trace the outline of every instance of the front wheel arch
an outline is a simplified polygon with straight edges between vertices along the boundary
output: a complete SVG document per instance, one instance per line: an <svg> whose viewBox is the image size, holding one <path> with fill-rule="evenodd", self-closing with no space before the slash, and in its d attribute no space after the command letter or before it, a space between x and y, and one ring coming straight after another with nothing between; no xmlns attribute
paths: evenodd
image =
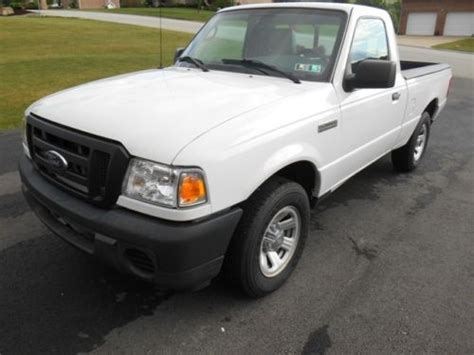
<svg viewBox="0 0 474 355"><path fill-rule="evenodd" d="M313 207L319 195L321 184L321 175L315 164L307 160L299 160L287 164L278 168L260 183L252 192L249 198L264 185L273 178L283 178L301 185L305 190L311 205ZM245 201L241 203L245 203Z"/></svg>

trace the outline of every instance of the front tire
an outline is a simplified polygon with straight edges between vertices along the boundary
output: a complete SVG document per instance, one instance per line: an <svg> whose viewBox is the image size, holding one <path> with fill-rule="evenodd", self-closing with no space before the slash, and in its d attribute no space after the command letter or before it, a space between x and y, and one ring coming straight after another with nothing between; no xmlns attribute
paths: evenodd
<svg viewBox="0 0 474 355"><path fill-rule="evenodd" d="M238 281L247 295L254 298L261 297L278 289L288 278L296 266L302 252L309 228L310 205L308 195L301 185L283 178L277 177L271 179L256 191L244 205L244 213L230 246L227 261L229 270Z"/></svg>
<svg viewBox="0 0 474 355"><path fill-rule="evenodd" d="M409 172L414 170L418 166L424 155L426 150L430 134L431 118L428 112L424 112L410 139L407 144L393 151L391 155L393 167L397 170L403 172Z"/></svg>

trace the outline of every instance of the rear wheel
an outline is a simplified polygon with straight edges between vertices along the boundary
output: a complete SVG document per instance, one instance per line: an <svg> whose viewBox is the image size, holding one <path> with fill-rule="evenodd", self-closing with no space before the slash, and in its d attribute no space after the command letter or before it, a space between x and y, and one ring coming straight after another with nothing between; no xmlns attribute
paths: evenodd
<svg viewBox="0 0 474 355"><path fill-rule="evenodd" d="M302 186L289 180L277 177L270 180L257 190L247 202L244 207L244 214L231 244L227 259L229 270L239 282L246 293L252 297L261 297L279 288L287 279L295 267L301 255L308 232L310 208L307 194Z"/></svg>
<svg viewBox="0 0 474 355"><path fill-rule="evenodd" d="M431 117L427 112L424 112L421 119L407 144L402 147L392 151L392 163L396 170L404 172L408 172L414 170L419 164L423 157L427 147L430 133Z"/></svg>

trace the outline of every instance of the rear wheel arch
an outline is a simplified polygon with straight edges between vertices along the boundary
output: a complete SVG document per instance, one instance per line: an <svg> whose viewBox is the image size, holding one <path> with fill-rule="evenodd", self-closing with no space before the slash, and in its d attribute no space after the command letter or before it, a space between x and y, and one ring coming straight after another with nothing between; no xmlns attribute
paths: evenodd
<svg viewBox="0 0 474 355"><path fill-rule="evenodd" d="M436 98L434 98L426 107L423 112L427 112L430 116L432 122L438 110L438 106L439 100Z"/></svg>
<svg viewBox="0 0 474 355"><path fill-rule="evenodd" d="M430 134L430 127L432 119L427 111L424 111L419 122L415 128L413 134L405 145L392 151L391 156L393 165L396 170L402 172L409 172L414 170L418 165L426 150ZM421 148L421 153L416 152Z"/></svg>

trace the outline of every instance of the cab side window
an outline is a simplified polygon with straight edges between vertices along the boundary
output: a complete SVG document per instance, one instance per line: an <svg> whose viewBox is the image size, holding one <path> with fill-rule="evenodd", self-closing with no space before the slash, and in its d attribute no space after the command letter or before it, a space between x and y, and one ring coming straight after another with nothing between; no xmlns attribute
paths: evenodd
<svg viewBox="0 0 474 355"><path fill-rule="evenodd" d="M356 28L350 53L350 60L352 67L352 72L357 71L357 65L362 61L368 59L389 60L389 54L386 29L382 20L378 19L360 19Z"/></svg>

